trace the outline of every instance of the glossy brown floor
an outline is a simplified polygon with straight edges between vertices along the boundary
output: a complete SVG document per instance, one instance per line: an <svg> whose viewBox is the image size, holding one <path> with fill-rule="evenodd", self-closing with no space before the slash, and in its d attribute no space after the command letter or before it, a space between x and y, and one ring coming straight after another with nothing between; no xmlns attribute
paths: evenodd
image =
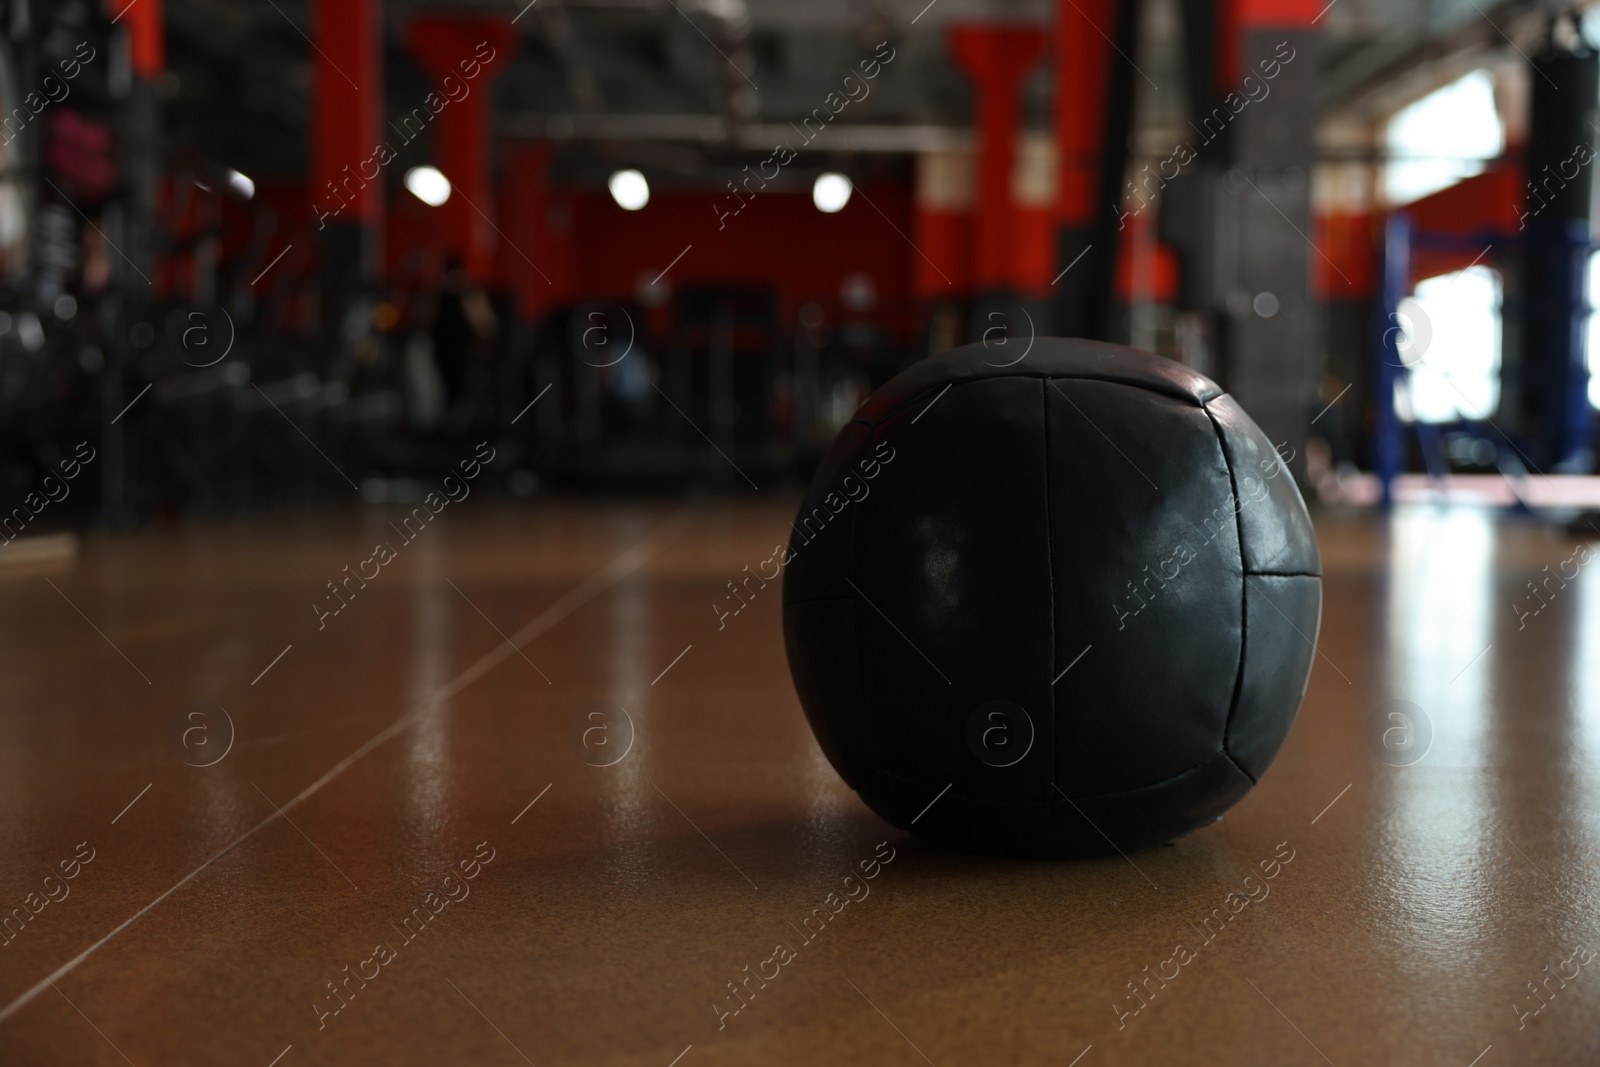
<svg viewBox="0 0 1600 1067"><path fill-rule="evenodd" d="M0 907L33 916L0 951L0 1064L138 1064L789 1064L1578 1064L1600 1060L1600 961L1585 966L1579 947L1600 950L1600 570L1530 600L1526 581L1572 567L1573 542L1468 510L1321 521L1327 577L1321 648L1301 718L1272 772L1224 821L1164 849L1084 863L1003 863L925 848L877 820L837 779L813 743L786 675L775 586L719 628L712 601L786 535L785 507L539 506L452 509L406 546L334 616L326 584L396 537L381 513L263 519L88 542L76 565L0 581ZM1432 731L1427 757L1402 768L1375 757L1374 737L1406 723L1373 715L1390 699L1412 700ZM805 942L796 928L863 860L890 855L869 890ZM728 985L771 970L779 941L795 956L738 1004Z"/></svg>

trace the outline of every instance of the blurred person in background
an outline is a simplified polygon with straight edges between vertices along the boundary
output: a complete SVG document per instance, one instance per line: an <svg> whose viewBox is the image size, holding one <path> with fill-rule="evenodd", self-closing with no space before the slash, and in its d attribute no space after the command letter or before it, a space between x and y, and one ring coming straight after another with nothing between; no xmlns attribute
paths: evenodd
<svg viewBox="0 0 1600 1067"><path fill-rule="evenodd" d="M438 290L433 302L430 331L434 358L444 389L444 405L448 413L460 417L468 403L474 381L479 380L489 358L485 349L498 333L498 321L486 292L470 278L458 258L452 255L446 259Z"/></svg>

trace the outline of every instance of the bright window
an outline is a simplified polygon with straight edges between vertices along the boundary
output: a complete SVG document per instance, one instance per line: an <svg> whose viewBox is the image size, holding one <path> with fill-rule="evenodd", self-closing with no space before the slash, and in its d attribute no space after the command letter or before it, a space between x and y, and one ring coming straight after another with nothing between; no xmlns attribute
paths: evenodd
<svg viewBox="0 0 1600 1067"><path fill-rule="evenodd" d="M1486 266L1475 266L1467 270L1419 281L1414 296L1402 300L1397 313L1405 330L1400 344L1402 361L1411 369L1409 388L1396 402L1402 417L1428 422L1484 419L1493 416L1499 400L1501 351L1501 286L1498 274Z"/></svg>
<svg viewBox="0 0 1600 1067"><path fill-rule="evenodd" d="M1505 149L1505 129L1495 106L1493 77L1481 68L1427 95L1396 113L1388 124L1385 143L1391 160L1384 169L1384 189L1389 202L1404 205L1483 171L1484 161L1500 155Z"/></svg>

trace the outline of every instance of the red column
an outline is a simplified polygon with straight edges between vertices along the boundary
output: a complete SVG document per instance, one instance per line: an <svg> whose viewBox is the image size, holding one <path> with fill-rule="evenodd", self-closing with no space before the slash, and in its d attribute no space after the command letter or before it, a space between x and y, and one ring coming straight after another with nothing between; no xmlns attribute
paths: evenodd
<svg viewBox="0 0 1600 1067"><path fill-rule="evenodd" d="M524 321L535 322L542 318L552 301L555 275L549 233L550 194L548 172L552 149L546 141L517 144L509 153L506 176L501 185L500 227L506 236L497 253L499 274L515 297L519 315Z"/></svg>
<svg viewBox="0 0 1600 1067"><path fill-rule="evenodd" d="M1106 93L1111 47L1102 34L1113 32L1115 0L1060 0L1056 24L1056 78L1055 123L1058 164L1060 222L1063 226L1087 229L1091 224L1099 177L1099 160L1102 149Z"/></svg>
<svg viewBox="0 0 1600 1067"><path fill-rule="evenodd" d="M973 284L978 291L1009 288L1011 243L1016 221L1016 207L1011 186L1015 167L1020 81L1041 55L1044 34L1035 27L967 24L953 27L950 34L951 54L975 85L977 120L977 176L974 243Z"/></svg>
<svg viewBox="0 0 1600 1067"><path fill-rule="evenodd" d="M510 56L516 44L516 32L508 18L485 16L437 16L415 17L408 26L407 44L420 63L433 76L437 91L429 97L427 111L436 113L432 125L437 155L436 166L452 183L452 196L442 207L445 247L461 259L470 276L480 281L491 280L497 235L494 228L489 131L490 87L494 74Z"/></svg>
<svg viewBox="0 0 1600 1067"><path fill-rule="evenodd" d="M1214 89L1220 99L1238 85L1242 74L1240 58L1241 0L1216 0L1216 32L1215 45L1217 58L1214 73Z"/></svg>
<svg viewBox="0 0 1600 1067"><path fill-rule="evenodd" d="M1326 0L1225 0L1224 18L1218 20L1221 26L1231 31L1224 34L1225 47L1232 62L1219 68L1220 89L1232 89L1247 72L1239 60L1239 35L1247 31L1272 29L1303 30L1314 29L1327 8Z"/></svg>
<svg viewBox="0 0 1600 1067"><path fill-rule="evenodd" d="M383 138L381 131L383 96L379 0L316 0L313 13L315 39L312 113L311 186L321 229L332 222L376 227L382 218L383 190L376 151Z"/></svg>
<svg viewBox="0 0 1600 1067"><path fill-rule="evenodd" d="M102 7L105 13L126 28L129 33L131 66L135 74L147 80L154 80L165 71L164 20L162 0L105 0Z"/></svg>

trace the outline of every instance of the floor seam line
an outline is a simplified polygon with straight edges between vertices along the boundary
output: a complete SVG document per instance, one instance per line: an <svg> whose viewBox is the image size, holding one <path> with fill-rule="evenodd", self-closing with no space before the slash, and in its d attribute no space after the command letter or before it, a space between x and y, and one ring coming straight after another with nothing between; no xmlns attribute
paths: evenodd
<svg viewBox="0 0 1600 1067"><path fill-rule="evenodd" d="M502 641L490 652L341 761L282 806L280 812L285 813L314 795L356 762L410 726L438 701L455 695L510 657L506 642ZM206 872L281 816L275 811L94 943L0 1009L0 1023L6 1020L50 987L50 983L65 976L195 878ZM512 640L518 647L541 632L537 628L544 618L654 540L661 538L664 530L670 533L656 553L681 536L690 520L685 518L689 511L686 505L644 538L637 542L517 631ZM591 592L583 595L544 625L547 631L644 564L654 552L606 580Z"/></svg>

